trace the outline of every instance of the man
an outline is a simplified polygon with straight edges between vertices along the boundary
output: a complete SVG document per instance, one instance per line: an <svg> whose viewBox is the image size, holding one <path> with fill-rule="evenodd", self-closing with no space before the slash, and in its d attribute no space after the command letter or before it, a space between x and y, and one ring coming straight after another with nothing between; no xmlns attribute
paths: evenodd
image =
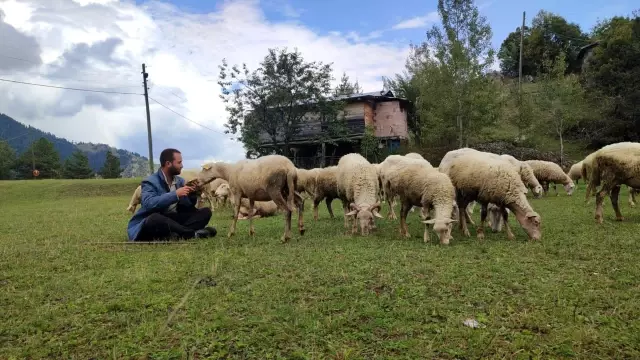
<svg viewBox="0 0 640 360"><path fill-rule="evenodd" d="M211 208L195 208L198 196L193 186L185 186L185 180L178 176L183 168L181 153L176 149L171 148L161 151L160 158L161 169L144 179L141 184L141 207L128 223L127 232L130 241L147 241L180 238L184 239L212 237L216 235L216 229L207 225L212 215Z"/></svg>

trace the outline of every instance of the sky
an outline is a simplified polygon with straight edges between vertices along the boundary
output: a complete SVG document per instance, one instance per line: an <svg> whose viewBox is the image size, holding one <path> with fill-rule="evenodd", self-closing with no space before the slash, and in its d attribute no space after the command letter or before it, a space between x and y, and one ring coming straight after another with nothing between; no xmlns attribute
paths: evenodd
<svg viewBox="0 0 640 360"><path fill-rule="evenodd" d="M439 21L436 0L406 0L401 4L378 0L231 0L223 1L203 0L127 1L105 0L0 0L0 79L47 85L114 92L108 93L67 90L0 81L0 113L72 141L100 142L148 156L146 115L140 64L145 63L148 71L153 154L156 163L162 149L172 146L181 150L186 168L196 168L208 161L235 161L244 158L244 148L229 134L223 134L226 113L217 83L218 67L224 57L231 64L246 64L254 70L271 47L298 49L306 60L332 63L336 83L344 71L352 80L358 80L365 92L382 90L382 76L391 76L403 70L410 42L417 44L424 40L426 30ZM557 13L588 31L597 20L619 14L628 15L634 9L631 0L593 1L534 1L478 0L477 5L492 27L494 48L498 49L503 39L521 23L523 10L527 15L527 24L540 9Z"/></svg>

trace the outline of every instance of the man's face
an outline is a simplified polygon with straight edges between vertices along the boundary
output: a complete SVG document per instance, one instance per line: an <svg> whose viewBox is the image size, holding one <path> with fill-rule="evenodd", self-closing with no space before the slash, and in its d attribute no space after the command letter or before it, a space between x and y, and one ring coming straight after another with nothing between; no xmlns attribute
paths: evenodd
<svg viewBox="0 0 640 360"><path fill-rule="evenodd" d="M182 157L180 153L174 153L173 157L174 159L170 164L168 169L171 175L178 175L180 174L183 167L182 161Z"/></svg>

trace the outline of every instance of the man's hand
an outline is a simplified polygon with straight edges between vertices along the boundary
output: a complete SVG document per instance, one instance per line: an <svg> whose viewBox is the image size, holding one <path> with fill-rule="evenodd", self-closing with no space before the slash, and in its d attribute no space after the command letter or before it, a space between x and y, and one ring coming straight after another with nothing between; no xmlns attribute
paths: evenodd
<svg viewBox="0 0 640 360"><path fill-rule="evenodd" d="M189 195L193 190L194 192L194 188L190 186L184 186L176 190L176 193L178 197L183 197Z"/></svg>

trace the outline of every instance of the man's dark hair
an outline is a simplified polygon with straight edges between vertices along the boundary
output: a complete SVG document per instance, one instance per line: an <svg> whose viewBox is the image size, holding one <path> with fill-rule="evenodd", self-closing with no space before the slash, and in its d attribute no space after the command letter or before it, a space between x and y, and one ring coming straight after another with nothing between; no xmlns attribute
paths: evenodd
<svg viewBox="0 0 640 360"><path fill-rule="evenodd" d="M179 150L172 148L167 148L162 151L160 155L160 165L161 167L165 166L165 162L172 162L174 159L174 154L176 153L180 154L181 153Z"/></svg>

